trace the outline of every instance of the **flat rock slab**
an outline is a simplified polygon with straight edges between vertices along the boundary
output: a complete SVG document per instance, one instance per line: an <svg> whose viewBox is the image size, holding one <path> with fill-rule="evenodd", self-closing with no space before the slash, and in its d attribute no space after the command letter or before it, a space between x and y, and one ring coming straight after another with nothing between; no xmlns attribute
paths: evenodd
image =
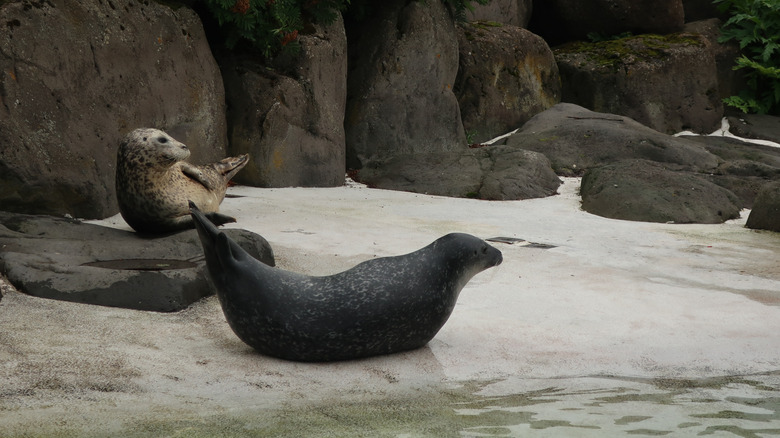
<svg viewBox="0 0 780 438"><path fill-rule="evenodd" d="M202 249L195 230L190 230L160 237L145 237L134 232L83 223L72 219L0 212L0 270L18 290L34 296L75 302L141 310L167 312L181 310L203 297L213 293L208 278ZM267 241L255 233L238 229L225 229L226 233L254 256L270 265L274 265L273 251Z"/></svg>

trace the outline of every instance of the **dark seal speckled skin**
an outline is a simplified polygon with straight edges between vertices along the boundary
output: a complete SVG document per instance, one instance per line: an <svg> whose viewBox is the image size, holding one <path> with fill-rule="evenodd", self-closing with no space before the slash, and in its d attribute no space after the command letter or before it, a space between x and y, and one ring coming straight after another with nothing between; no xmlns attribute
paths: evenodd
<svg viewBox="0 0 780 438"><path fill-rule="evenodd" d="M224 198L229 180L247 164L248 155L226 158L218 162L202 166L196 166L184 161L191 155L188 148L162 131L149 128L141 128L131 132L122 141L117 153L116 192L121 215L132 228L141 233L166 233L193 227L188 204L189 200L195 202L213 222L220 225L229 222L235 222L234 218L218 213L219 206Z"/></svg>
<svg viewBox="0 0 780 438"><path fill-rule="evenodd" d="M501 252L480 239L467 234L453 233L440 238L424 248L406 255L369 260L341 273L329 276L308 276L270 267L254 259L215 227L192 203L191 212L203 246L208 269L227 321L239 338L261 353L283 359L299 361L338 361L394 353L422 347L432 339L449 318L461 290L474 275L503 261Z"/></svg>

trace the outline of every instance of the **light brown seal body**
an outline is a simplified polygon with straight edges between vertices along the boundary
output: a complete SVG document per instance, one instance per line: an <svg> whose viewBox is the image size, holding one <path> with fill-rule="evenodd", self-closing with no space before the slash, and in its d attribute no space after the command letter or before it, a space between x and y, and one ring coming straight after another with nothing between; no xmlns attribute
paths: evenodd
<svg viewBox="0 0 780 438"><path fill-rule="evenodd" d="M121 143L117 154L116 191L121 215L132 228L141 233L165 233L194 227L188 205L189 200L196 203L212 221L218 224L236 222L234 218L218 213L219 206L224 198L229 181L248 161L248 155L226 158L218 162L198 167L185 161L191 154L187 146L177 141L161 130L141 127L129 133Z"/></svg>

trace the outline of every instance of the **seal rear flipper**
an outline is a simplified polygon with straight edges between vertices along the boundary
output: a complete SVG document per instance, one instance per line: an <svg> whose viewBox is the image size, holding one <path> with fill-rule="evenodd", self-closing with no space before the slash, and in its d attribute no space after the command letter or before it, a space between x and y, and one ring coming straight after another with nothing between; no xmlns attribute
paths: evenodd
<svg viewBox="0 0 780 438"><path fill-rule="evenodd" d="M219 172L224 177L225 181L228 181L246 165L249 159L249 154L244 154L237 157L229 157L212 164L213 168Z"/></svg>

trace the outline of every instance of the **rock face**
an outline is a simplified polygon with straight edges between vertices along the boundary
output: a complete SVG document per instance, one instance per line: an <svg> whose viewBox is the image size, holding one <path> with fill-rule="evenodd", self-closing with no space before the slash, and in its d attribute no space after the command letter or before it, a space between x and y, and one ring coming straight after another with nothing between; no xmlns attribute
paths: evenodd
<svg viewBox="0 0 780 438"><path fill-rule="evenodd" d="M152 311L179 311L204 296L214 293L209 285L202 249L195 229L154 239L140 237L137 233L47 216L37 216L0 212L0 267L8 279L18 290L34 296L83 303ZM260 236L244 230L228 229L226 233L255 257L267 264L274 266L273 252L267 241Z"/></svg>
<svg viewBox="0 0 780 438"><path fill-rule="evenodd" d="M4 141L0 153L0 203L4 210L95 218L110 216L118 211L113 186L116 148L124 134L138 127L151 126L163 129L192 148L194 163L217 161L225 155L224 93L219 72L206 40L200 20L194 12L184 7L175 10L154 2L128 0L118 3L89 0L76 2L60 0L22 1L0 4L0 22L5 23L0 38L0 135Z"/></svg>
<svg viewBox="0 0 780 438"><path fill-rule="evenodd" d="M676 34L668 36L646 35L596 43L573 43L556 48L555 52L563 85L562 100L580 105L595 111L624 115L661 132L674 133L686 130L708 133L719 127L723 112L719 93L716 63L706 39L696 34Z"/></svg>
<svg viewBox="0 0 780 438"><path fill-rule="evenodd" d="M645 160L624 160L606 166L589 169L584 175L581 186L582 208L588 212L609 218L651 222L700 223L719 223L739 217L740 210L736 196L729 191L707 180L704 176L682 171L682 166L671 166Z"/></svg>
<svg viewBox="0 0 780 438"><path fill-rule="evenodd" d="M544 40L530 32L515 26L503 25L498 26L473 23L458 26L458 38L460 50L459 69L454 89L459 105L464 127L470 142L477 143L491 139L518 128L533 116L559 102L561 94L561 83L555 58Z"/></svg>
<svg viewBox="0 0 780 438"><path fill-rule="evenodd" d="M546 0L534 2L534 11L529 29L543 37L552 45L577 39L585 39L589 33L597 33L603 36L617 35L625 32L640 33L658 33L662 34L680 30L684 23L684 10L682 0Z"/></svg>
<svg viewBox="0 0 780 438"><path fill-rule="evenodd" d="M223 69L229 106L230 150L232 154L250 153L252 160L236 178L237 182L263 187L308 186L334 186L343 184L345 169L345 148L344 117L346 93L347 48L343 22L340 18L328 27L316 26L313 34L299 36L301 51L295 55L277 58L270 67L257 62L258 56L229 55L223 59Z"/></svg>
<svg viewBox="0 0 780 438"><path fill-rule="evenodd" d="M753 229L760 229L780 232L780 181L774 181L765 185L757 195L754 206L747 220L746 227Z"/></svg>
<svg viewBox="0 0 780 438"><path fill-rule="evenodd" d="M467 11L466 16L467 21L480 21L495 22L525 28L528 24L531 18L533 7L533 0L491 0L487 5L471 4L475 7L473 11Z"/></svg>
<svg viewBox="0 0 780 438"><path fill-rule="evenodd" d="M458 46L455 25L443 2L408 2L404 0L391 0L375 4L375 14L360 21L347 30L350 40L349 53L348 92L345 124L348 168L358 169L371 160L382 159L402 154L458 150L465 147L466 139L456 98L452 91L458 68Z"/></svg>
<svg viewBox="0 0 780 438"><path fill-rule="evenodd" d="M556 193L561 182L551 168L548 160L540 153L504 146L487 146L462 151L427 153L401 156L397 156L382 163L375 163L362 169L355 175L356 179L370 186L378 188L453 197L475 198L489 200L516 200L545 197Z"/></svg>
<svg viewBox="0 0 780 438"><path fill-rule="evenodd" d="M649 128L629 118L612 114L594 112L573 104L560 103L532 118L516 133L506 138L506 144L515 147L540 152L549 158L553 168L560 175L581 175L587 168L600 166L624 159L644 159L667 163L680 164L694 171L714 171L719 163L718 158L704 149L702 145L692 141L663 134Z"/></svg>

